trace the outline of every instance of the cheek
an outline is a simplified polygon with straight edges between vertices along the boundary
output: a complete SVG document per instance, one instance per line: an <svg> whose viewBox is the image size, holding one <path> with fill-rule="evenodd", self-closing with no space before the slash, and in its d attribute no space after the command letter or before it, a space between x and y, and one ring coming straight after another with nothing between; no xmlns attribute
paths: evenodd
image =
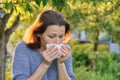
<svg viewBox="0 0 120 80"><path fill-rule="evenodd" d="M49 39L48 43L52 43L55 44L59 43L63 43L63 39L56 40L58 39L54 38L51 38L53 39Z"/></svg>
<svg viewBox="0 0 120 80"><path fill-rule="evenodd" d="M50 43L54 43L54 39L52 39L48 37L44 37L42 40L44 44Z"/></svg>
<svg viewBox="0 0 120 80"><path fill-rule="evenodd" d="M51 39L49 38L44 34L41 36L41 41L43 45L44 43L44 45L51 42Z"/></svg>
<svg viewBox="0 0 120 80"><path fill-rule="evenodd" d="M53 39L49 38L46 38L45 40L46 44L49 43L51 43L56 44L57 42L56 38L51 38ZM63 43L63 40L59 40L59 43Z"/></svg>
<svg viewBox="0 0 120 80"><path fill-rule="evenodd" d="M55 43L55 39L54 38L52 39L48 37L46 39L46 43Z"/></svg>

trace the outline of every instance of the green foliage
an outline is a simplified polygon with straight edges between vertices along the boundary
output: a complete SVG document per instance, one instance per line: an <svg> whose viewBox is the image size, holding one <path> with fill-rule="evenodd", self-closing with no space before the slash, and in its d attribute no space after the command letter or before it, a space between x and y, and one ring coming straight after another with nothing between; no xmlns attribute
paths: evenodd
<svg viewBox="0 0 120 80"><path fill-rule="evenodd" d="M73 69L76 75L76 79L74 80L119 80L120 78L120 54L110 53L108 51L108 45L99 45L98 50L97 52L93 52L92 49L92 44L78 44L78 41L76 40L71 40L70 43L72 48L73 58ZM93 62L92 65L93 65L93 69L91 71L91 61Z"/></svg>
<svg viewBox="0 0 120 80"><path fill-rule="evenodd" d="M43 6L45 6L49 0L43 0L45 1L41 1L43 2Z"/></svg>
<svg viewBox="0 0 120 80"><path fill-rule="evenodd" d="M120 55L118 54L114 55L113 56L113 60L118 61L116 62L120 62ZM114 54L116 53L111 53Z"/></svg>
<svg viewBox="0 0 120 80"><path fill-rule="evenodd" d="M12 6L12 2L8 3L7 4L6 2L5 7L8 11Z"/></svg>
<svg viewBox="0 0 120 80"><path fill-rule="evenodd" d="M41 1L42 0L35 0L36 4L39 5L40 5Z"/></svg>
<svg viewBox="0 0 120 80"><path fill-rule="evenodd" d="M100 2L105 2L105 3L109 1L110 0L86 0L84 1L91 2L97 3Z"/></svg>
<svg viewBox="0 0 120 80"><path fill-rule="evenodd" d="M98 72L94 71L87 71L87 68L85 66L81 66L81 67L75 69L76 76L75 80L119 80L115 78L114 75L113 75L110 73L105 74L103 75L97 71Z"/></svg>
<svg viewBox="0 0 120 80"><path fill-rule="evenodd" d="M65 7L68 9L70 9L69 5L67 4L67 0L52 0L52 5L55 7L60 11Z"/></svg>
<svg viewBox="0 0 120 80"><path fill-rule="evenodd" d="M118 23L120 23L119 19L120 13L120 5L119 7L120 1L118 0L113 1L105 0L82 0L76 1L78 0L72 0L74 1L69 1L69 6L70 4L71 9L70 11L64 10L65 15L71 24L72 26L72 30L75 32L79 32L83 30L84 30L89 34L88 36L91 41L96 42L98 41L96 40L98 37L100 32L105 32L109 37L112 36L116 42L119 42L119 36L116 35L120 32L117 31L120 31L120 26L119 28L120 24Z"/></svg>
<svg viewBox="0 0 120 80"><path fill-rule="evenodd" d="M13 32L9 41L9 44L13 46L14 48L18 42L21 41L25 31L26 30L24 26L20 26L15 30L17 31ZM27 27L26 26L26 28L27 28Z"/></svg>
<svg viewBox="0 0 120 80"><path fill-rule="evenodd" d="M26 11L29 11L30 13L34 12L32 10L32 8L27 2L26 7Z"/></svg>
<svg viewBox="0 0 120 80"><path fill-rule="evenodd" d="M73 66L76 67L80 67L81 65L88 66L89 64L89 59L87 54L82 53L78 55L73 55L73 64L74 62ZM74 54L75 54L75 53L74 52Z"/></svg>
<svg viewBox="0 0 120 80"><path fill-rule="evenodd" d="M9 59L11 58L7 59L6 64L6 71L5 72L6 80L11 80L12 76L11 71L11 59Z"/></svg>

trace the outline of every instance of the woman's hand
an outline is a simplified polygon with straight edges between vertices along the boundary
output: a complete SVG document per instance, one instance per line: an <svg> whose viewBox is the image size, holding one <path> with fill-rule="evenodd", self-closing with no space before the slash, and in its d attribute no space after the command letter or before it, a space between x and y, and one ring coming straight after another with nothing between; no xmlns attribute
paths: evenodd
<svg viewBox="0 0 120 80"><path fill-rule="evenodd" d="M52 46L44 51L43 50L42 54L44 58L44 63L48 65L50 65L55 58L56 60L56 54L58 53L58 49L54 46L56 45L54 45Z"/></svg>
<svg viewBox="0 0 120 80"><path fill-rule="evenodd" d="M61 54L62 56L58 59L58 63L62 63L68 59L70 55L70 47L66 46L67 45L62 45L61 50L60 48Z"/></svg>

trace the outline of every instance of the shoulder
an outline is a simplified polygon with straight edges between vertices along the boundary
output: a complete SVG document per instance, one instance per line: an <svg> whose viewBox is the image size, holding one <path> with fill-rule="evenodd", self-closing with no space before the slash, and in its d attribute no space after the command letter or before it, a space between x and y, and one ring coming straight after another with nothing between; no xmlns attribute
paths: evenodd
<svg viewBox="0 0 120 80"><path fill-rule="evenodd" d="M20 48L18 49L28 49L27 44L26 46L25 42L21 41L17 43L16 48L16 49Z"/></svg>
<svg viewBox="0 0 120 80"><path fill-rule="evenodd" d="M27 47L25 43L22 41L21 41L17 43L16 48L19 47L19 48L22 47Z"/></svg>
<svg viewBox="0 0 120 80"><path fill-rule="evenodd" d="M15 48L14 52L15 54L19 54L24 55L22 54L30 56L30 53L37 53L37 50L33 50L28 47L24 41L20 41L20 43L19 41Z"/></svg>
<svg viewBox="0 0 120 80"><path fill-rule="evenodd" d="M26 42L21 41L19 42L18 42L15 48L15 51L19 52L17 51L24 52L29 51L30 50L25 43Z"/></svg>
<svg viewBox="0 0 120 80"><path fill-rule="evenodd" d="M21 42L18 42L14 51L13 57L14 55L15 61L17 59L21 59L21 58L25 60L29 58L30 49L29 49L23 41L19 41Z"/></svg>

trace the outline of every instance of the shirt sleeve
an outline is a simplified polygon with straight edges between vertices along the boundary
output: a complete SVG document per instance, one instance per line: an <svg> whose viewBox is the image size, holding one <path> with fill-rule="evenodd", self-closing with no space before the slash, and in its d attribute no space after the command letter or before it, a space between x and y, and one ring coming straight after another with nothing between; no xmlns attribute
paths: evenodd
<svg viewBox="0 0 120 80"><path fill-rule="evenodd" d="M65 64L67 71L68 75L70 76L71 80L74 80L75 79L75 75L73 71L72 64L72 52L70 56L65 62Z"/></svg>
<svg viewBox="0 0 120 80"><path fill-rule="evenodd" d="M21 44L20 44L16 47L15 52L13 58L12 71L12 80L27 80L27 79L30 75L30 68L29 59L25 51L25 46L24 46Z"/></svg>

